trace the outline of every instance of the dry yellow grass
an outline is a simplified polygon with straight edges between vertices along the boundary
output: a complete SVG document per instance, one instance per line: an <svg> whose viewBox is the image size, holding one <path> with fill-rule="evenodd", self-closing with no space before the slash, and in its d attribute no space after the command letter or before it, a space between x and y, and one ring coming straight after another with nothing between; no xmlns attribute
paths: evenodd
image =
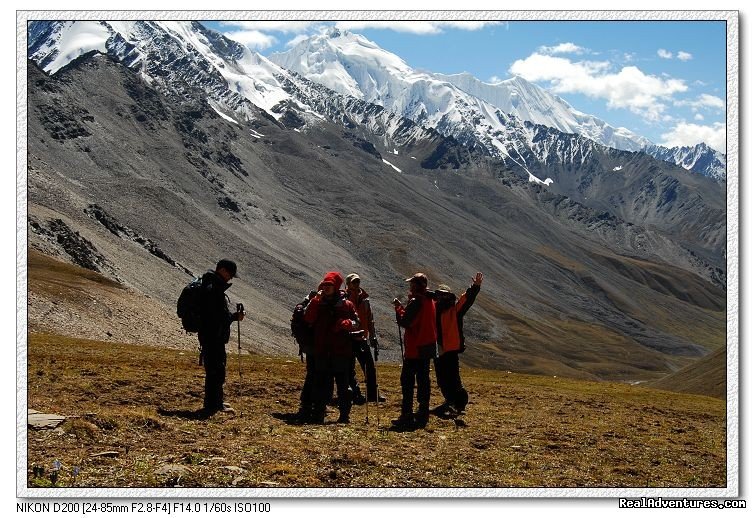
<svg viewBox="0 0 755 518"><path fill-rule="evenodd" d="M196 355L183 351L90 341L39 333L29 337L28 400L29 408L71 416L59 430L28 432L28 485L49 486L52 463L58 459L62 466L57 486L104 487L474 487L720 487L726 486L725 401L706 397L671 393L620 384L602 383L463 368L463 378L472 398L463 421L432 417L426 429L401 433L389 430L390 420L399 414L399 366L378 364L381 390L390 400L380 408L380 427L376 422L375 405L370 406L370 425L365 425L365 407L354 406L351 425L334 424L337 412L332 408L324 426L289 424L279 416L296 410L304 370L297 358L242 357L243 383L239 383L237 357L230 357L225 399L237 409L237 415L218 414L205 421L191 418L202 402L203 370L196 363ZM433 405L441 402L434 386ZM73 468L81 470L74 482Z"/></svg>

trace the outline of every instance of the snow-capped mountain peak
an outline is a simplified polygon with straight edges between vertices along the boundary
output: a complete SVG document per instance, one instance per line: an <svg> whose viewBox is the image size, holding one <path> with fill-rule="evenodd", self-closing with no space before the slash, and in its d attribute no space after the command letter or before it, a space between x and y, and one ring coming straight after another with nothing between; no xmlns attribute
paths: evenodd
<svg viewBox="0 0 755 518"><path fill-rule="evenodd" d="M624 150L637 151L652 144L649 140L626 129L613 127L598 118L575 109L560 97L551 93L519 76L494 83L486 83L469 74L444 75L435 73L435 77L446 80L474 96L484 100L507 113L512 113L525 120L557 129L562 132L579 134L606 146Z"/></svg>
<svg viewBox="0 0 755 518"><path fill-rule="evenodd" d="M271 61L341 93L376 104L415 122L435 129L444 135L451 136L468 145L482 143L493 155L508 155L502 149L509 130L510 121L494 106L465 92L450 82L413 69L397 56L379 47L362 36L344 32L319 34L302 41L287 52L270 55Z"/></svg>
<svg viewBox="0 0 755 518"><path fill-rule="evenodd" d="M578 135L607 147L630 151L657 149L648 139L623 127L614 127L599 118L576 109L560 97L519 76L494 83L483 82L467 72L452 75L425 73L412 68L400 58L357 34L333 30L304 40L288 51L271 55L271 61L335 91L374 103L425 126L433 127L443 134L452 136L464 143L481 142L491 154L519 161L516 141L529 133L521 125L521 120L555 129L562 133ZM715 176L725 169L725 156L710 156L709 168L713 168ZM685 162L680 157L682 153L664 153L676 159L667 159L683 167ZM687 168L697 172L698 168Z"/></svg>
<svg viewBox="0 0 755 518"><path fill-rule="evenodd" d="M47 73L54 74L79 57L93 51L111 55L130 67L139 69L144 76L158 83L176 79L206 89L215 100L251 115L242 105L247 101L275 116L280 116L271 109L290 97L275 76L289 74L262 56L251 51L246 47L230 40L196 22L182 21L78 21L74 22L32 22L29 28L29 57ZM171 73L166 76L165 69L170 69Z"/></svg>
<svg viewBox="0 0 755 518"><path fill-rule="evenodd" d="M106 54L139 73L150 85L170 95L192 96L201 91L211 108L223 118L251 121L261 116L275 118L283 125L297 131L308 124L317 124L324 119L347 126L352 118L383 137L385 145L404 145L414 139L431 138L430 131L378 107L335 92L290 72L241 44L203 26L199 22L179 21L73 22L44 22L29 23L29 58L47 73L55 74L81 56L93 52ZM357 35L333 32L320 35L323 40L338 42L333 51L345 52L375 61L369 54L382 52L376 45ZM406 66L400 60L394 61L396 67Z"/></svg>
<svg viewBox="0 0 755 518"><path fill-rule="evenodd" d="M277 53L270 56L271 61L285 68L296 72L337 92L370 102L376 102L391 94L391 90L384 88L388 83L387 78L398 75L412 75L412 70L402 59L384 50L363 36L334 28L302 41L285 53Z"/></svg>
<svg viewBox="0 0 755 518"><path fill-rule="evenodd" d="M49 73L53 74L75 59L92 51L106 52L106 41L111 37L112 32L105 23L94 21L84 21L80 22L67 21L63 22L55 22L53 26L31 25L29 33L29 41L38 40L38 44L30 48L30 57L36 61L42 61L40 65L42 69Z"/></svg>
<svg viewBox="0 0 755 518"><path fill-rule="evenodd" d="M688 170L713 178L718 181L725 181L726 177L726 156L715 150L704 143L700 143L694 146L685 146L669 148L661 146L649 146L641 150L657 159L676 164Z"/></svg>
<svg viewBox="0 0 755 518"><path fill-rule="evenodd" d="M448 107L454 104L450 99L463 99L468 106L483 101L491 106L483 111L492 112L497 110L515 115L520 119L555 128L562 132L582 135L606 146L635 151L653 143L623 128L614 128L599 119L576 110L563 100L519 76L493 84L486 83L467 73L449 75L422 73L411 68L400 58L361 36L346 32L332 31L304 40L288 51L271 55L271 61L339 92L381 105L419 122L432 123L454 109ZM442 115L434 118L433 113Z"/></svg>

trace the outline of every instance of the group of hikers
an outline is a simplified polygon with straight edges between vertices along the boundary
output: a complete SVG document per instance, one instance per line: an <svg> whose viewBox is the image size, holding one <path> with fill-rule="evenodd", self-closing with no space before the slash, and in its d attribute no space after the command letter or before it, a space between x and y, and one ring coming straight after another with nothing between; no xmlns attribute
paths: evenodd
<svg viewBox="0 0 755 518"><path fill-rule="evenodd" d="M370 350L372 346L377 360L379 346L368 294L361 286L361 279L357 273L347 274L345 289L341 289L344 279L340 272L327 272L316 289L295 307L292 319L292 331L300 347L300 354L306 358L306 372L295 420L302 423L324 424L327 403L331 402L335 384L340 423L348 423L352 405L386 402L379 392L374 361ZM465 292L457 298L447 285L441 284L434 290L428 290L428 276L419 272L405 280L409 285L408 301L405 305L396 297L393 302L402 350L402 366L400 378L402 392L401 413L392 423L397 429L425 427L430 417L430 364L432 360L444 402L431 412L441 416L455 416L464 413L469 397L460 377L459 356L465 349L462 319L474 302L483 281L483 274L478 272ZM204 415L235 411L222 400L227 356L225 347L229 340L231 324L244 319L243 305L238 304L236 312L231 312L225 292L238 271L234 261L222 259L213 271L208 271L195 283L199 293L197 329L201 353L200 360L205 370ZM365 377L366 397L362 395L356 377L357 361ZM415 388L418 410L413 413Z"/></svg>

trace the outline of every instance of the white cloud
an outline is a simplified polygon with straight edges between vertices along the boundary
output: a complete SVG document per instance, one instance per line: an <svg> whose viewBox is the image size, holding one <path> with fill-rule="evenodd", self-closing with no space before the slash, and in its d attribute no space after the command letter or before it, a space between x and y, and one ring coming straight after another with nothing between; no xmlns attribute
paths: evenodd
<svg viewBox="0 0 755 518"><path fill-rule="evenodd" d="M229 30L224 35L255 50L263 50L277 44L278 40L269 33L273 32L290 33L298 34L286 43L286 47L292 47L307 37L305 33L321 30L326 26L320 21L305 21L282 20L278 21L226 21L220 22L221 26L238 30ZM418 34L440 34L445 29L459 29L471 31L479 30L489 26L498 25L505 25L508 29L508 22L488 21L438 21L374 20L372 21L343 21L335 22L335 27L342 30L357 31L365 29L379 29Z"/></svg>
<svg viewBox="0 0 755 518"><path fill-rule="evenodd" d="M306 34L299 34L289 41L284 45L288 48L290 48L295 46L302 41L303 41L309 38Z"/></svg>
<svg viewBox="0 0 755 518"><path fill-rule="evenodd" d="M687 87L683 80L673 79L664 79L651 75L647 75L635 66L627 66L616 72L611 72L611 64L607 62L573 62L568 59L534 53L525 59L515 61L509 69L510 73L521 76L530 81L549 81L551 90L557 93L579 93L595 98L605 99L609 108L625 108L651 121L661 121L668 102L674 94L686 91Z"/></svg>
<svg viewBox="0 0 755 518"><path fill-rule="evenodd" d="M359 31L367 29L372 29L391 30L399 32L403 32L426 35L427 34L438 34L443 31L433 22L421 21L417 22L411 21L384 21L375 20L371 21L343 21L335 23L338 29L352 31Z"/></svg>
<svg viewBox="0 0 755 518"><path fill-rule="evenodd" d="M721 111L725 110L725 101L719 97L708 94L701 94L696 100L687 100L675 101L673 105L680 107L686 106L691 107L693 111L697 111L701 109L708 109Z"/></svg>
<svg viewBox="0 0 755 518"><path fill-rule="evenodd" d="M491 84L494 84L499 83L503 81L503 79L495 75L491 77L490 77L487 82Z"/></svg>
<svg viewBox="0 0 755 518"><path fill-rule="evenodd" d="M702 114L698 113L696 113L694 117L695 120L699 121L703 121L705 118Z"/></svg>
<svg viewBox="0 0 755 518"><path fill-rule="evenodd" d="M243 30L224 33L225 36L250 48L258 50L263 50L277 44L277 39L274 37L256 30Z"/></svg>
<svg viewBox="0 0 755 518"><path fill-rule="evenodd" d="M312 26L321 23L312 21L290 21L282 20L280 21L227 21L221 22L221 26L228 27L238 28L244 31L266 31L264 32L274 31L288 33L294 33L306 31Z"/></svg>
<svg viewBox="0 0 755 518"><path fill-rule="evenodd" d="M413 21L391 20L368 20L364 21L342 21L336 22L336 27L343 30L356 31L367 29L375 29L390 30L418 34L422 35L442 33L444 29L448 28L472 31L479 30L489 26L499 25L502 22L476 21Z"/></svg>
<svg viewBox="0 0 755 518"><path fill-rule="evenodd" d="M441 27L445 27L470 31L475 31L483 29L487 27L496 26L503 24L497 21L440 21L438 22L431 22L437 24Z"/></svg>
<svg viewBox="0 0 755 518"><path fill-rule="evenodd" d="M583 54L588 50L570 42L565 42L552 47L544 46L539 47L539 51L545 54Z"/></svg>
<svg viewBox="0 0 755 518"><path fill-rule="evenodd" d="M724 110L725 108L725 104L724 100L718 97L712 95L706 94L702 94L698 99L699 104L704 107L709 107L717 109Z"/></svg>
<svg viewBox="0 0 755 518"><path fill-rule="evenodd" d="M661 144L666 147L685 146L693 146L701 142L704 142L711 147L722 153L726 152L726 129L724 123L720 122L715 123L711 126L707 126L684 122L680 122L673 129L661 136L663 140Z"/></svg>
<svg viewBox="0 0 755 518"><path fill-rule="evenodd" d="M657 50L657 55L664 59L674 59L674 53L662 48ZM676 55L677 59L684 61L688 61L693 59L693 55L687 52L683 51L678 51Z"/></svg>

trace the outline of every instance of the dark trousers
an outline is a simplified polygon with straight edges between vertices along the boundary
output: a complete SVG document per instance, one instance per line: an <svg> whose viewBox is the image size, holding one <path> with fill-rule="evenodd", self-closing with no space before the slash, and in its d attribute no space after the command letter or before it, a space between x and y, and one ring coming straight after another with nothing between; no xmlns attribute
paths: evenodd
<svg viewBox="0 0 755 518"><path fill-rule="evenodd" d="M446 403L451 404L459 410L464 410L468 400L468 394L462 383L460 376L459 361L459 351L451 351L443 354L434 360L435 371L438 384Z"/></svg>
<svg viewBox="0 0 755 518"><path fill-rule="evenodd" d="M205 382L204 405L204 410L214 411L222 409L224 400L223 387L225 381L226 371L226 364L227 358L225 348L225 344L213 344L203 343L202 347L203 363L205 371Z"/></svg>
<svg viewBox="0 0 755 518"><path fill-rule="evenodd" d="M419 404L419 412L424 413L428 411L430 398L430 359L404 359L400 376L402 391L402 415L412 414L415 381L417 388L417 400Z"/></svg>
<svg viewBox="0 0 755 518"><path fill-rule="evenodd" d="M374 360L366 342L363 346L355 350L355 357L352 363L350 382L350 386L355 397L360 394L359 385L356 378L356 373L355 366L357 361L359 362L361 369L364 374L368 401L377 401L377 383L376 370Z"/></svg>
<svg viewBox="0 0 755 518"><path fill-rule="evenodd" d="M315 373L313 356L311 353L306 355L306 373L303 387L301 392L300 401L301 410L308 412L311 412L316 398L315 389Z"/></svg>
<svg viewBox="0 0 755 518"><path fill-rule="evenodd" d="M325 415L326 405L331 396L333 383L335 382L338 399L339 410L342 417L348 416L352 405L352 395L349 385L351 358L347 357L343 358L323 357L314 356L314 384L315 390L314 413L317 418Z"/></svg>

